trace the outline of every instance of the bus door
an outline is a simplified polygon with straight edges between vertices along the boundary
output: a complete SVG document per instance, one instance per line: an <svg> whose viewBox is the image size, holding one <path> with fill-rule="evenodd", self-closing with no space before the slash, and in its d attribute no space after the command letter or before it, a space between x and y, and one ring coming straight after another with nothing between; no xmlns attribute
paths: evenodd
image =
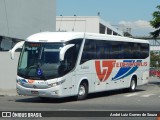
<svg viewBox="0 0 160 120"><path fill-rule="evenodd" d="M67 45L61 49L60 54L61 66L60 70L62 70L61 72L62 74L65 78L65 84L63 84L63 90L65 95L71 95L73 94L75 90L74 90L76 82L75 83L76 79L76 73L77 73L75 69L76 69L76 63L77 59L75 58L79 57L75 55L76 49L75 51L75 47L76 45L74 44L69 44Z"/></svg>

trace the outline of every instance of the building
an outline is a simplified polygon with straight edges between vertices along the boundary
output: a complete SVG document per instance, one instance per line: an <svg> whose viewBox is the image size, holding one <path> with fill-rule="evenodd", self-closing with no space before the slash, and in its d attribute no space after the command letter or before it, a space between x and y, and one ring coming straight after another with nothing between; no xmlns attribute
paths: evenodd
<svg viewBox="0 0 160 120"><path fill-rule="evenodd" d="M152 38L153 39L148 39L148 40L150 43L150 51L156 52L160 52L160 38L157 38L156 40Z"/></svg>
<svg viewBox="0 0 160 120"><path fill-rule="evenodd" d="M160 36L155 39L151 36L134 36L134 38L139 39L141 39L148 40L150 44L150 51L156 52L160 52Z"/></svg>
<svg viewBox="0 0 160 120"><path fill-rule="evenodd" d="M26 38L32 34L43 31L55 31L56 25L56 0L0 0L0 46L0 51L9 50L17 41L26 39Z"/></svg>
<svg viewBox="0 0 160 120"><path fill-rule="evenodd" d="M110 25L110 24L106 22L98 16L79 16L73 15L75 16L57 16L56 19L56 31L66 31L83 32L99 33L103 34L118 35L123 36L123 32Z"/></svg>
<svg viewBox="0 0 160 120"><path fill-rule="evenodd" d="M49 31L55 31L56 29L56 0L0 0L0 57L1 55L0 64L1 68L0 79L1 82L0 87L0 93L8 94L8 92L5 93L5 90L10 90L10 93L17 90L16 89L17 62L18 60L19 52L15 52L15 59L12 61L9 54L8 50L10 50L18 41L26 39L29 36L38 32ZM6 52L3 51L8 51Z"/></svg>

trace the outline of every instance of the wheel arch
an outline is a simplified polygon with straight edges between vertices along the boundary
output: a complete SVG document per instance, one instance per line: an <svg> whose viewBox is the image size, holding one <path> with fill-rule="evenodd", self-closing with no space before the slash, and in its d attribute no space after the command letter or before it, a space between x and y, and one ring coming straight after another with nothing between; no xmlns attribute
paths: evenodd
<svg viewBox="0 0 160 120"><path fill-rule="evenodd" d="M135 80L137 86L137 81L138 79L137 74L133 74L130 80L131 81L132 79L136 79Z"/></svg>
<svg viewBox="0 0 160 120"><path fill-rule="evenodd" d="M132 92L134 92L136 90L137 84L137 75L135 74L134 73L131 77L129 87L128 86L127 91Z"/></svg>
<svg viewBox="0 0 160 120"><path fill-rule="evenodd" d="M76 96L77 100L83 100L87 98L89 91L89 83L88 79L83 79L85 78L81 79L78 85L77 94Z"/></svg>
<svg viewBox="0 0 160 120"><path fill-rule="evenodd" d="M89 91L89 81L87 77L82 77L84 78L81 78L77 86L76 92L78 95L78 91L80 84L82 84L84 82L87 84L88 88L88 93Z"/></svg>

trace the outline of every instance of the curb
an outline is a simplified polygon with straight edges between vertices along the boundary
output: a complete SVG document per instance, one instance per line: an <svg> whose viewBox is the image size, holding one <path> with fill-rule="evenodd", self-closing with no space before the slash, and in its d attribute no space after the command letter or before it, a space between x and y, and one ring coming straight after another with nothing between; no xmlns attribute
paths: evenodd
<svg viewBox="0 0 160 120"><path fill-rule="evenodd" d="M16 89L0 89L0 97L7 96L17 96L18 94L17 95Z"/></svg>

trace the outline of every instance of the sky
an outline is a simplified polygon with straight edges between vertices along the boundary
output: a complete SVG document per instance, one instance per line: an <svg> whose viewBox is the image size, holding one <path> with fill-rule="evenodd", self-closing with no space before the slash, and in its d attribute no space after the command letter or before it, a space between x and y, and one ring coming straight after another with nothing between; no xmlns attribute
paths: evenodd
<svg viewBox="0 0 160 120"><path fill-rule="evenodd" d="M149 21L153 19L152 14L153 12L157 10L156 6L159 5L160 5L160 0L58 0L56 1L57 5L56 8L57 16L61 15L66 16L75 16L73 15L82 16L97 16L97 13L100 12L100 17L107 22L112 25L117 26L115 27L119 26L121 30L125 30L127 28L131 28L131 34L135 36L149 36L149 33L155 30L150 26Z"/></svg>

